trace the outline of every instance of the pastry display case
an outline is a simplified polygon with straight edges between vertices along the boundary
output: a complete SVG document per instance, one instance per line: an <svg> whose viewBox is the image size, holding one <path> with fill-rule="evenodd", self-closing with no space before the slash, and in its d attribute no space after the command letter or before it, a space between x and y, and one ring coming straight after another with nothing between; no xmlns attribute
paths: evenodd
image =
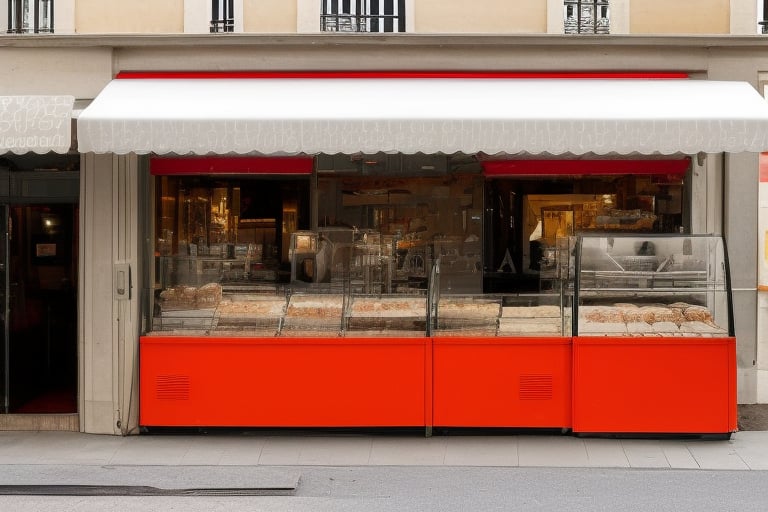
<svg viewBox="0 0 768 512"><path fill-rule="evenodd" d="M427 300L424 296L405 295L399 294L391 295L354 295L351 299L345 315L345 324L344 335L362 337L426 337L427 319Z"/></svg>
<svg viewBox="0 0 768 512"><path fill-rule="evenodd" d="M470 295L441 294L433 311L432 323L434 390L434 426L439 427L520 427L568 429L571 421L571 344L568 305L560 294Z"/></svg>
<svg viewBox="0 0 768 512"><path fill-rule="evenodd" d="M577 322L574 331L580 336L614 336L725 337L733 335L733 328L727 259L723 237L700 235L675 235L629 236L589 235L578 238L576 265Z"/></svg>
<svg viewBox="0 0 768 512"><path fill-rule="evenodd" d="M578 433L693 434L727 438L736 428L736 349L727 253L724 240L718 236L681 234L677 235L614 236L600 235L579 237L576 246L576 266L573 351L573 430Z"/></svg>
<svg viewBox="0 0 768 512"><path fill-rule="evenodd" d="M570 336L571 326L571 315L568 300L558 294L543 293L539 294L497 294L469 295L441 294L434 310L431 331L434 336L497 337L523 337Z"/></svg>

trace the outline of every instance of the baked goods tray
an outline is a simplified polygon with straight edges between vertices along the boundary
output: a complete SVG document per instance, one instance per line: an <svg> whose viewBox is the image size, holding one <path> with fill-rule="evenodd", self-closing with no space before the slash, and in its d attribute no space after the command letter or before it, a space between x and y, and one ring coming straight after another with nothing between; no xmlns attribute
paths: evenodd
<svg viewBox="0 0 768 512"><path fill-rule="evenodd" d="M426 299L422 297L395 295L374 295L370 296L356 296L352 298L345 314L345 330L351 335L370 335L374 332L402 331L408 333L418 333L422 335L426 334Z"/></svg>
<svg viewBox="0 0 768 512"><path fill-rule="evenodd" d="M215 309L211 308L207 309L183 309L163 310L160 315L153 318L153 330L165 331L172 330L208 330L216 327L216 320Z"/></svg>

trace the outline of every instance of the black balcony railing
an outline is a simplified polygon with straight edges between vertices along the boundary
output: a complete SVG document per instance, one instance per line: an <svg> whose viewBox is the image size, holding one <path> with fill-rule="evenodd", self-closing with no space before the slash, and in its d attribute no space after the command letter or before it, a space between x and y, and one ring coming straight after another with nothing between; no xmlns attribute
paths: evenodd
<svg viewBox="0 0 768 512"><path fill-rule="evenodd" d="M610 34L610 21L609 0L564 0L564 30L565 34Z"/></svg>
<svg viewBox="0 0 768 512"><path fill-rule="evenodd" d="M227 32L234 32L234 0L212 0L212 18L210 24L210 33Z"/></svg>
<svg viewBox="0 0 768 512"><path fill-rule="evenodd" d="M768 34L768 0L763 0L762 7L763 14L762 15L762 20L758 22L759 27L760 25L760 30L762 34Z"/></svg>
<svg viewBox="0 0 768 512"><path fill-rule="evenodd" d="M320 22L322 31L327 32L405 32L405 0L322 0L322 9Z"/></svg>
<svg viewBox="0 0 768 512"><path fill-rule="evenodd" d="M27 33L54 33L54 0L8 0L8 33L22 34Z"/></svg>

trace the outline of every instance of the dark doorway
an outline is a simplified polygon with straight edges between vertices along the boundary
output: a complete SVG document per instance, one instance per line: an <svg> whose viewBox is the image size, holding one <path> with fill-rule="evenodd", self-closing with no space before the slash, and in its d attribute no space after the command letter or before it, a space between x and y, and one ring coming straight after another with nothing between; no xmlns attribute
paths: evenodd
<svg viewBox="0 0 768 512"><path fill-rule="evenodd" d="M30 205L4 205L0 207L6 227L0 257L1 269L3 354L3 413L52 414L77 412L77 287L78 209L74 204Z"/></svg>

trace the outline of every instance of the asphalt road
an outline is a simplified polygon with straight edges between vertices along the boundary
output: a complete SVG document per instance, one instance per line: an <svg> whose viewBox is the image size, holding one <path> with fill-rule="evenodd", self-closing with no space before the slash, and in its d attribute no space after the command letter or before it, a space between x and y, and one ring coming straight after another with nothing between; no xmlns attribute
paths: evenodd
<svg viewBox="0 0 768 512"><path fill-rule="evenodd" d="M298 486L293 496L207 497L186 497L0 496L0 510L31 512L37 511L82 512L182 511L186 512L289 511L447 511L591 511L715 512L719 511L762 512L768 509L768 471L646 470L641 469L420 467L294 467L287 468L272 467L269 471L299 474ZM24 467L22 471L40 474L41 484L53 481L51 471ZM20 469L4 465L0 469L7 475Z"/></svg>

